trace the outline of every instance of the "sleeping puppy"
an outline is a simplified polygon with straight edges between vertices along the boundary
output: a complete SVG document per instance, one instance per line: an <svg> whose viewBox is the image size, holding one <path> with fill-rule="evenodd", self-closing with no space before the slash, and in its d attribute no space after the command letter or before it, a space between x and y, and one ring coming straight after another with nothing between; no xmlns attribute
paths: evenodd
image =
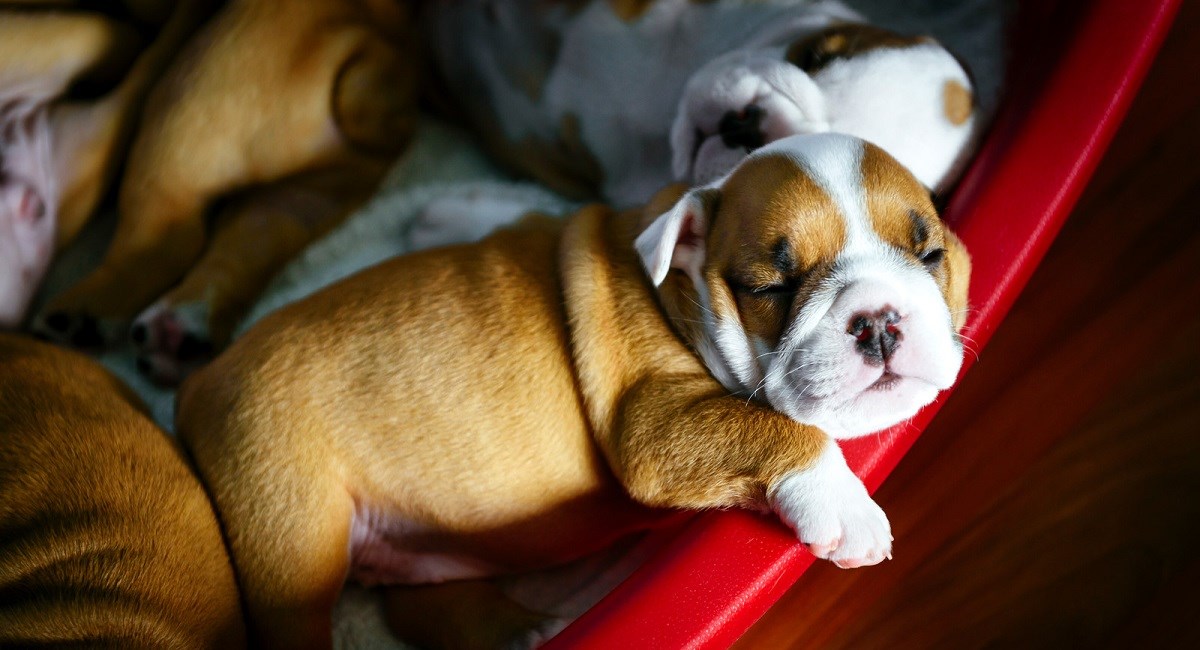
<svg viewBox="0 0 1200 650"><path fill-rule="evenodd" d="M147 92L183 42L207 14L209 2L193 0L177 3L147 1L131 3L128 13L140 24L158 33L143 51L141 36L133 23L90 12L42 10L0 9L0 309L0 329L16 328L21 322L54 252L70 242L93 214L110 187L123 160Z"/></svg>
<svg viewBox="0 0 1200 650"><path fill-rule="evenodd" d="M15 335L0 334L0 595L0 643L1 647L232 648L245 646L245 630L233 570L210 501L176 445L146 416L133 393L92 361L78 354Z"/></svg>
<svg viewBox="0 0 1200 650"><path fill-rule="evenodd" d="M420 252L368 269L263 319L181 389L176 424L218 506L257 641L269 647L329 647L331 607L347 577L368 584L430 584L495 576L559 564L598 550L662 518L660 509L755 508L774 511L813 552L845 568L874 564L891 555L889 521L848 467L835 440L871 433L908 418L954 381L963 356L960 338L969 271L967 252L940 221L923 185L881 149L849 136L820 134L784 138L754 151L729 174L697 190L667 189L642 210L588 206L566 221L531 218L476 243Z"/></svg>
<svg viewBox="0 0 1200 650"><path fill-rule="evenodd" d="M755 147L790 134L829 131L852 134L878 145L907 167L917 179L936 193L947 190L965 163L977 120L971 80L954 57L930 37L907 37L865 24L838 24L784 46L740 49L710 62L690 77L670 132L675 176L703 183L724 173Z"/></svg>
<svg viewBox="0 0 1200 650"><path fill-rule="evenodd" d="M392 160L404 148L415 126L416 48L405 8L391 0L317 0L289 4L276 0L232 0L190 40L153 89L131 149L117 198L119 218L114 238L100 266L77 284L51 300L34 320L34 331L53 340L88 347L104 346L129 335L139 350L142 369L169 384L225 344L239 318L278 269L312 241L335 226L372 193Z"/></svg>
<svg viewBox="0 0 1200 650"><path fill-rule="evenodd" d="M531 0L501 3L481 1L430 4L427 12L432 50L448 92L499 159L572 198L600 198L621 208L641 204L672 179L698 185L724 174L749 151L790 134L832 131L854 135L877 144L910 169L931 190L943 190L954 180L976 123L972 86L959 63L930 37L909 38L863 24L863 18L839 2L827 0L802 3L746 2L740 0L548 3Z"/></svg>

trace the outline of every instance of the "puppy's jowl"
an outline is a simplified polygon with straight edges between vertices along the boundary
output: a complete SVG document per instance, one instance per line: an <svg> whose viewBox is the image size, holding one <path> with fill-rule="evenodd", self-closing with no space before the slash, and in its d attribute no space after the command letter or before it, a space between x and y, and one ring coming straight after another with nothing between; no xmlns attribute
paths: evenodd
<svg viewBox="0 0 1200 650"><path fill-rule="evenodd" d="M844 462L835 439L867 434L909 417L955 379L961 360L960 328L969 271L967 253L938 218L923 186L882 150L846 135L792 136L757 150L725 177L692 191L665 189L647 208L618 212L595 204L563 222L532 217L477 243L428 251L381 264L269 316L183 386L177 426L216 502L230 543L254 635L269 646L329 646L331 607L347 577L370 584L425 584L519 572L570 561L654 523L660 509L701 509L737 506L773 510L815 554L846 568L877 563L892 552L888 520Z"/></svg>

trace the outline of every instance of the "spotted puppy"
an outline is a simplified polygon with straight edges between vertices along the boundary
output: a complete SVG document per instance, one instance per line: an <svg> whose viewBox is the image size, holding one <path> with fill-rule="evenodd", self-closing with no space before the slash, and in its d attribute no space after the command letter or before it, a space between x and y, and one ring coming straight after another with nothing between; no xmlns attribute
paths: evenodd
<svg viewBox="0 0 1200 650"><path fill-rule="evenodd" d="M504 3L470 0L456 3L431 3L427 8L431 48L448 92L498 158L558 191L576 198L601 198L621 208L641 204L673 179L699 185L722 175L751 150L788 135L832 131L861 137L885 149L931 190L943 190L952 183L970 146L977 121L971 82L955 58L930 37L908 37L869 25L865 18L838 1L824 0L806 3L664 0L633 2L598 0L562 4L525 0Z"/></svg>
<svg viewBox="0 0 1200 650"><path fill-rule="evenodd" d="M472 244L426 251L375 266L265 318L182 387L176 424L219 508L257 641L275 647L329 647L331 607L347 577L368 584L423 584L494 576L562 563L601 548L657 519L651 508L700 509L740 506L773 510L815 554L845 568L875 564L892 552L889 522L844 461L836 440L867 434L910 417L954 381L963 356L959 337L969 272L967 252L940 221L922 184L881 149L850 136L822 134L785 138L752 152L732 173L691 192L669 187L645 208L619 212L597 203L565 221L533 218Z"/></svg>

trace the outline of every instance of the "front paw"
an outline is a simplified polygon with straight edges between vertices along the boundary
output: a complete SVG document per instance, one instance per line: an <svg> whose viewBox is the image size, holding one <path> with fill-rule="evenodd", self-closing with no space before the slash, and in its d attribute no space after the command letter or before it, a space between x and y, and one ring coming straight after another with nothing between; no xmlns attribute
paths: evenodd
<svg viewBox="0 0 1200 650"><path fill-rule="evenodd" d="M811 467L787 475L772 488L770 499L772 508L816 557L829 560L842 569L873 565L891 557L892 536L889 521L880 507L871 499L862 483L848 468L837 445L831 441Z"/></svg>

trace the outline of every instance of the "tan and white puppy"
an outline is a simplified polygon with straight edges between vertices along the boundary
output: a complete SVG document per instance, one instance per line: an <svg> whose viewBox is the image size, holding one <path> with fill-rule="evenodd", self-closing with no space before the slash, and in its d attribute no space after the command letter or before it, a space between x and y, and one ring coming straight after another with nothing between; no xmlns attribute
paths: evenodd
<svg viewBox="0 0 1200 650"><path fill-rule="evenodd" d="M0 594L0 647L233 648L245 646L245 628L233 571L211 503L177 445L152 423L131 391L93 361L80 354L18 336L0 333Z"/></svg>
<svg viewBox="0 0 1200 650"><path fill-rule="evenodd" d="M698 509L740 506L774 510L813 552L845 568L878 563L892 551L889 521L845 463L835 439L866 434L909 417L955 379L963 352L955 330L961 326L970 264L961 244L941 223L923 185L882 150L853 137L823 134L786 138L759 149L728 175L696 191L668 188L647 207L620 212L593 204L563 222L536 217L472 244L425 251L376 266L267 317L182 386L176 425L216 503L228 536L256 640L271 647L328 647L331 607L347 577L370 584L429 584L527 571L579 558L655 521L653 508Z"/></svg>
<svg viewBox="0 0 1200 650"><path fill-rule="evenodd" d="M940 44L928 37L911 38L865 24L865 18L834 0L805 3L665 0L632 3L603 0L559 4L530 1L499 3L476 1L430 4L431 46L451 96L460 104L494 154L512 166L570 197L598 197L619 207L643 204L656 190L675 180L699 185L724 174L749 151L786 135L832 131L864 138L887 150L932 190L945 189L957 175L957 162L967 154L976 122L972 86L961 66Z"/></svg>

